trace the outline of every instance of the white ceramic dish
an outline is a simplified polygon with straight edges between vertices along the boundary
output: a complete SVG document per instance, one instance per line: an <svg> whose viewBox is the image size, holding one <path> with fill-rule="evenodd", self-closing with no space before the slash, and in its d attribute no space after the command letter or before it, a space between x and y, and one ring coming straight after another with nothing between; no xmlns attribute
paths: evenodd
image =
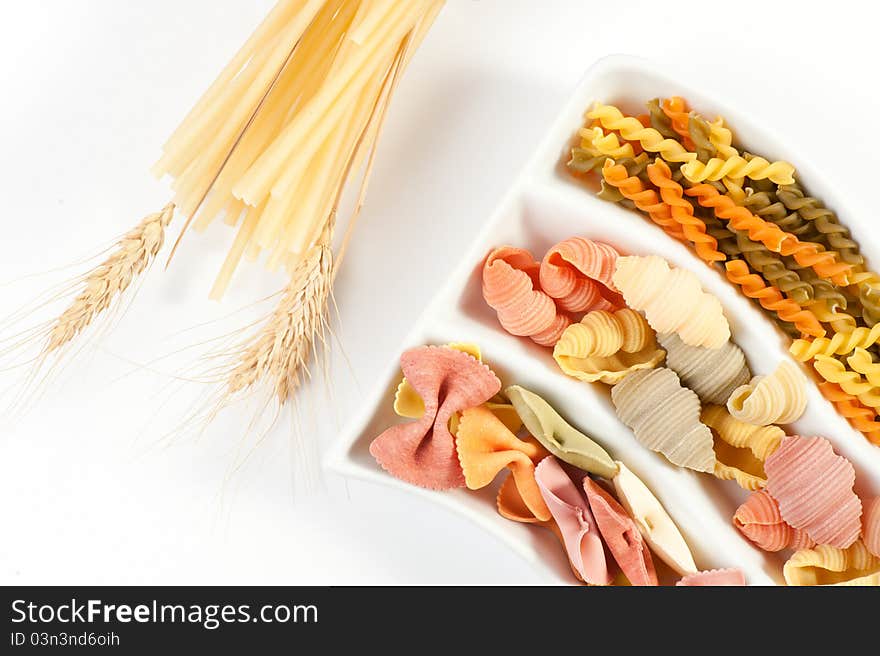
<svg viewBox="0 0 880 656"><path fill-rule="evenodd" d="M787 354L785 337L744 297L721 276L639 214L601 200L563 170L567 151L589 105L597 99L640 113L647 99L681 94L706 116L723 115L741 143L772 159L786 159L797 165L800 178L811 191L845 216L844 206L822 182L821 174L806 165L806 159L775 140L771 131L656 70L649 61L616 55L599 61L590 69L535 154L466 253L462 262L422 315L398 351L417 345L465 341L479 343L485 358L504 384L522 384L549 399L565 417L597 439L616 458L623 461L649 485L681 528L701 569L737 566L745 572L749 584L781 583L782 558L753 548L730 523L733 512L746 495L735 484L675 467L638 444L628 428L616 418L606 386L582 383L565 376L556 367L549 350L505 333L481 297L479 267L486 253L496 245L509 244L530 249L539 258L552 244L576 234L608 242L627 254L658 254L698 275L705 289L721 299L735 340L745 352L754 374L768 374ZM424 490L396 480L381 469L367 451L371 440L387 427L401 420L392 411L393 390L400 378L397 353L358 414L349 423L328 455L328 466L336 472L400 488L453 508L479 523L547 575L548 582L568 583L573 580L561 550L550 533L503 519L494 508L494 490L438 492ZM854 432L810 384L808 411L788 432L829 437L838 452L851 460L857 468L857 492L864 494L880 494L880 451Z"/></svg>

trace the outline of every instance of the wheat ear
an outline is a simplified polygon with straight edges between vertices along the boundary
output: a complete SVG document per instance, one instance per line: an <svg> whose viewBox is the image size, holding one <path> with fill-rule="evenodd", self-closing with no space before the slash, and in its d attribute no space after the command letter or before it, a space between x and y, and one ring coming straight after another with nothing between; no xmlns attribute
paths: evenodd
<svg viewBox="0 0 880 656"><path fill-rule="evenodd" d="M227 380L226 395L227 399L252 388L264 381L269 383L279 404L283 404L291 398L305 377L309 376L308 364L316 339L325 341L326 313L332 285L333 261L332 242L334 223L331 217L316 244L307 252L294 271L290 281L283 291L281 299L253 341L241 349Z"/></svg>
<svg viewBox="0 0 880 656"><path fill-rule="evenodd" d="M160 211L144 218L140 223L121 238L107 259L81 278L82 289L69 307L52 323L42 354L49 355L69 343L82 332L123 293L154 259L164 243L165 231L173 217L175 206L171 202Z"/></svg>

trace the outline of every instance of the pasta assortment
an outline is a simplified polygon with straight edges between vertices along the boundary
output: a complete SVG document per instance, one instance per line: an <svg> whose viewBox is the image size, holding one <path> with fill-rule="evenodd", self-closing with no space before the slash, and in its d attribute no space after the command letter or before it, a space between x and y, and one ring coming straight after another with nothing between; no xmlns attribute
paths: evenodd
<svg viewBox="0 0 880 656"><path fill-rule="evenodd" d="M880 499L856 495L856 468L823 437L788 436L781 426L798 421L807 407L806 377L792 361L774 362L769 374L754 376L743 350L736 344L720 301L701 286L698 276L653 254L627 254L615 246L576 235L554 244L539 258L517 244L492 247L482 264L482 293L504 332L545 346L546 360L584 389L593 384L609 385L612 409L639 444L677 466L714 477L712 485L738 485L742 501L730 519L744 540L767 553L789 552L781 575L789 585L880 585ZM589 109L567 166L577 178L597 177L600 197L644 214L668 236L692 248L696 256L755 301L791 340L790 354L816 372L822 394L865 436L880 444L880 275L870 271L857 243L831 210L803 190L793 165L741 150L723 119L708 120L691 110L684 98L649 100L646 114L630 117L613 105L597 103ZM557 413L551 398L514 384L500 391L488 385L469 408L454 399L451 416L429 384L406 390L425 402L408 414L422 423L407 430L429 446L446 430L453 438L463 485L473 490L485 487L507 470L495 500L499 514L508 519L549 529L558 537L576 579L591 585L667 583L655 557L679 575L678 586L746 584L739 569L700 569L684 536L658 499L604 443L602 434L590 435ZM449 467L448 459L406 457L407 465ZM481 357L471 346L452 343L448 349L464 348L472 361ZM410 377L405 368L395 409ZM444 396L457 388L440 376Z"/></svg>

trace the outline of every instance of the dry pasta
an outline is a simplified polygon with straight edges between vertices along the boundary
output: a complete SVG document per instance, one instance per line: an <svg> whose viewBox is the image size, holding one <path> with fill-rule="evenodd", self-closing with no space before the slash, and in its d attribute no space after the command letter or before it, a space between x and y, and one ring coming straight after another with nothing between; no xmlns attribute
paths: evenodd
<svg viewBox="0 0 880 656"><path fill-rule="evenodd" d="M502 469L509 469L522 498L536 518L545 521L551 518L550 512L543 500L534 475L535 465L549 454L533 437L519 439L496 417L487 408L476 407L463 410L456 438L456 447L466 484L469 489L480 489L490 484Z"/></svg>
<svg viewBox="0 0 880 656"><path fill-rule="evenodd" d="M628 256L619 258L613 280L629 306L644 313L650 325L659 333L677 333L686 344L711 348L720 348L730 337L729 325L717 298L702 291L698 278L690 271L670 266L664 259L657 256Z"/></svg>
<svg viewBox="0 0 880 656"><path fill-rule="evenodd" d="M663 454L672 464L704 472L713 472L715 465L712 434L709 428L699 421L700 403L695 393L681 386L676 373L666 367L632 372L612 388L612 401L621 420L632 429L637 440L646 447Z"/></svg>
<svg viewBox="0 0 880 656"><path fill-rule="evenodd" d="M791 362L782 361L771 375L765 376L756 376L749 383L734 390L727 401L727 408L731 415L741 421L757 425L765 425L779 423L785 424L795 422L803 413L807 404L804 375Z"/></svg>
<svg viewBox="0 0 880 656"><path fill-rule="evenodd" d="M562 371L568 375L587 382L599 381L610 384L616 383L630 371L653 367L663 361L664 351L657 346L654 332L640 314L628 308L614 312L594 311L584 316L581 322L570 325L561 336L554 348L553 356Z"/></svg>
<svg viewBox="0 0 880 656"><path fill-rule="evenodd" d="M790 586L847 585L875 586L880 585L880 559L869 552L862 541L857 541L847 548L842 549L827 545L820 545L814 548L797 551L785 564L783 570L785 581Z"/></svg>
<svg viewBox="0 0 880 656"><path fill-rule="evenodd" d="M696 393L703 403L722 404L726 402L733 390L749 381L751 374L742 351L731 340L715 350L686 344L676 333L658 335L659 342L666 351L666 366L676 372L684 385Z"/></svg>
<svg viewBox="0 0 880 656"><path fill-rule="evenodd" d="M551 405L538 395L520 386L514 385L505 389L505 394L510 398L527 430L551 453L558 458L588 472L610 479L617 473L617 466L606 451L588 436L573 427L561 417Z"/></svg>

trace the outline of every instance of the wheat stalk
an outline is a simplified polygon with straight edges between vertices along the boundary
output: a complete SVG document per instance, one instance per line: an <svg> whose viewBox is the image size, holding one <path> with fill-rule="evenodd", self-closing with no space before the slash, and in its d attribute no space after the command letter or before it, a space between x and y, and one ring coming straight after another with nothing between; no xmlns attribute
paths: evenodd
<svg viewBox="0 0 880 656"><path fill-rule="evenodd" d="M165 231L174 214L174 203L169 203L160 211L144 218L140 223L121 238L108 258L82 277L82 289L70 305L52 324L43 351L44 355L51 354L69 343L82 332L123 293L144 270L155 257L164 243Z"/></svg>
<svg viewBox="0 0 880 656"><path fill-rule="evenodd" d="M310 376L308 363L316 339L324 340L327 308L332 286L333 268L333 253L331 247L334 223L331 217L318 241L304 256L294 271L291 280L283 291L280 301L253 341L248 342L234 359L235 363L227 379L226 394L227 399L251 388L263 381L268 381L279 404L283 404L291 398L305 377Z"/></svg>

